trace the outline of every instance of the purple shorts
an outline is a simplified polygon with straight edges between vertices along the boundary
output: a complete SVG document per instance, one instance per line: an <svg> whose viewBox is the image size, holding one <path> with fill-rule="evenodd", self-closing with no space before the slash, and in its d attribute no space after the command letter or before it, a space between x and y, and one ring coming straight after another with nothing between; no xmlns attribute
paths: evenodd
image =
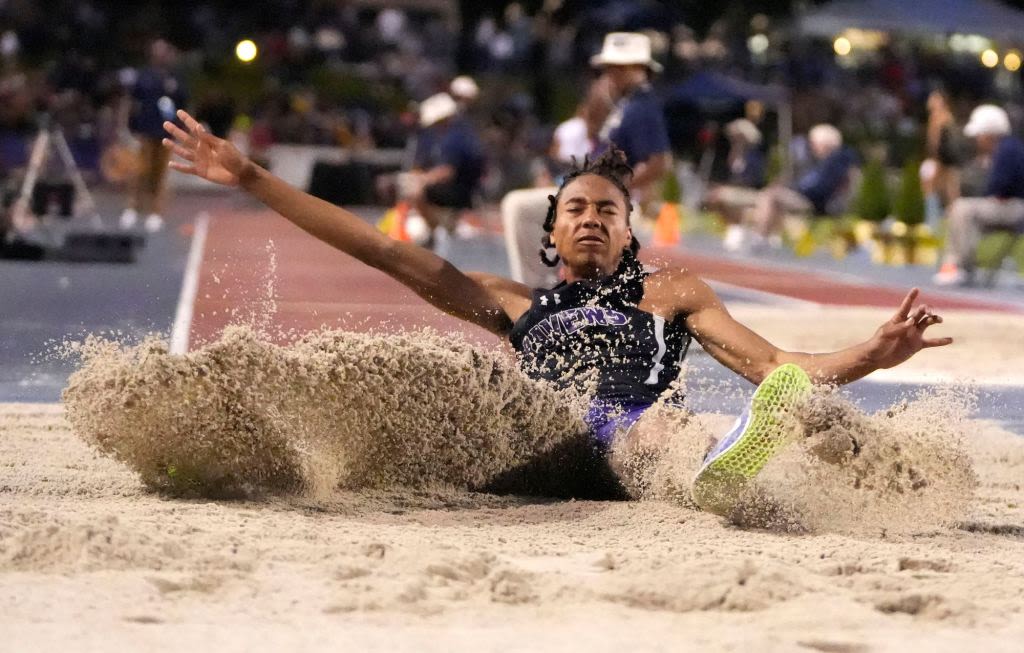
<svg viewBox="0 0 1024 653"><path fill-rule="evenodd" d="M652 404L611 404L595 401L590 406L584 420L590 427L595 440L605 447L609 447L618 433L626 433Z"/></svg>

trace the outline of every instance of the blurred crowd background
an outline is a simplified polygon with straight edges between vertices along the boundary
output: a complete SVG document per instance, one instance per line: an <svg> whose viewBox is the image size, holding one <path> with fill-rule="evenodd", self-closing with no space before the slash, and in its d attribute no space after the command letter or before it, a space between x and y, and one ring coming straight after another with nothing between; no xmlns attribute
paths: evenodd
<svg viewBox="0 0 1024 653"><path fill-rule="evenodd" d="M25 165L32 136L44 120L62 127L83 170L95 181L123 178L116 156L103 157L113 145L155 129L161 118L137 115L141 89L154 69L173 80L172 101L192 111L218 135L232 138L258 158L274 144L335 146L355 151L407 148L419 128L418 103L440 91L454 91L451 82L458 75L469 75L475 86L463 107L481 142L486 163L482 193L495 202L510 190L536 184L536 159L548 153L554 128L573 115L597 73L589 63L609 31L640 32L649 35L654 59L664 68L651 82L663 106L675 164L688 163L709 182L730 179L728 123L742 117L758 127L758 147L765 155L764 186L809 156L805 135L815 124L833 124L860 157L895 171L928 158L929 96L942 91L950 124L965 125L972 109L984 101L1001 105L1016 129L1024 117L1021 89L1021 20L1014 4L977 0L930 3L983 18L965 23L965 32L935 30L917 3L881 3L904 8L905 23L863 29L819 13L829 3L780 0L759 3L635 0L534 0L527 2L458 2L442 0L261 0L249 3L209 0L119 2L112 0L1 0L0 5L0 174L7 176ZM251 51L237 45L250 40Z"/></svg>
<svg viewBox="0 0 1024 653"><path fill-rule="evenodd" d="M86 168L96 168L103 145L117 136L120 103L146 60L151 40L163 37L179 52L172 65L188 92L187 104L220 135L237 125L249 132L256 147L277 143L333 144L348 147L403 147L416 125L412 104L444 88L457 73L473 74L482 92L473 111L492 150L511 158L547 144L547 132L573 112L593 73L587 63L609 31L648 31L665 72L654 81L674 119L669 125L673 148L682 155L701 148L705 121L741 113L737 106L704 106L704 113L691 110L697 102L731 104L726 97L688 97L672 91L694 73L710 71L761 84L778 84L792 90L794 130L798 133L821 121L838 125L850 143L874 140L893 143L894 166L922 136L928 95L935 87L949 90L962 121L977 101L999 97L1015 120L1021 117L1019 71L984 64L979 55L995 45L977 37L958 49L946 33L926 38L883 38L867 32L846 56L838 56L833 38L801 37L793 25L799 11L814 7L797 3L708 3L641 0L596 0L592 2L361 2L301 0L147 2L124 3L101 0L7 0L0 4L0 127L5 143L3 165L17 164L16 139L35 130L40 112L48 111L64 128ZM235 44L246 37L259 45L259 57L247 64L235 58Z"/></svg>

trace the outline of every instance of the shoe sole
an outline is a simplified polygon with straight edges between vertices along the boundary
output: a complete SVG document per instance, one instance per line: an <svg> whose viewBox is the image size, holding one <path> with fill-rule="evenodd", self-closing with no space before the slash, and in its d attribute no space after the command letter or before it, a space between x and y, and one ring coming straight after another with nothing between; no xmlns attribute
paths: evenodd
<svg viewBox="0 0 1024 653"><path fill-rule="evenodd" d="M730 447L702 467L692 485L692 497L701 510L721 515L729 514L750 480L758 474L772 457L789 442L788 433L782 428L785 416L793 407L810 394L813 385L806 373L794 364L784 364L768 375L756 390L751 401L750 416L746 428Z"/></svg>

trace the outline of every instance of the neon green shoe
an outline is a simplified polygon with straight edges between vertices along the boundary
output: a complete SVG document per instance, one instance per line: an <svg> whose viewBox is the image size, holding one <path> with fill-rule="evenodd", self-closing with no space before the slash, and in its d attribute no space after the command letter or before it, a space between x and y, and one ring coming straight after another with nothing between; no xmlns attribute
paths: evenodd
<svg viewBox="0 0 1024 653"><path fill-rule="evenodd" d="M784 364L769 374L754 392L750 406L736 422L731 431L721 439L707 456L692 485L692 497L702 510L721 515L729 515L747 484L789 440L783 423L786 413L811 393L812 384L807 374L795 364Z"/></svg>

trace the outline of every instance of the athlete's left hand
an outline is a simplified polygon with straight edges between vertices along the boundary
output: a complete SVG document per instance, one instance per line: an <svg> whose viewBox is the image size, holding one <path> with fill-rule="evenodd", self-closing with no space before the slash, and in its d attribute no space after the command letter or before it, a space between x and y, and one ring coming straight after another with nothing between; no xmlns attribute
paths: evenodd
<svg viewBox="0 0 1024 653"><path fill-rule="evenodd" d="M895 315L880 327L867 344L870 358L878 368L891 368L905 361L922 349L950 345L954 340L950 337L936 338L924 338L926 328L943 322L942 316L932 313L928 305L913 306L919 294L919 288L913 288L904 299Z"/></svg>

